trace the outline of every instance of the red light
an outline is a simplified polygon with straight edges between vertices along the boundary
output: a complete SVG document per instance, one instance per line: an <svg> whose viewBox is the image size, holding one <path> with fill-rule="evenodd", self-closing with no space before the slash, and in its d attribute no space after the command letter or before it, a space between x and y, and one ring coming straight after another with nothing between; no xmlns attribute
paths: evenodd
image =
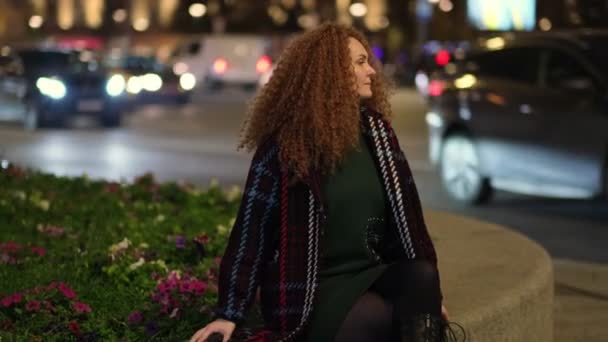
<svg viewBox="0 0 608 342"><path fill-rule="evenodd" d="M443 92L444 88L444 86L443 82L436 80L432 80L429 84L428 90L428 94L431 96L441 96Z"/></svg>
<svg viewBox="0 0 608 342"><path fill-rule="evenodd" d="M441 50L436 54L435 59L436 63L441 66L444 66L449 63L451 58L449 52L445 50Z"/></svg>
<svg viewBox="0 0 608 342"><path fill-rule="evenodd" d="M215 73L220 74L224 74L226 71L228 66L228 62L223 58L218 58L214 61L213 65L213 69Z"/></svg>
<svg viewBox="0 0 608 342"><path fill-rule="evenodd" d="M267 56L263 56L259 58L256 64L256 69L257 73L261 74L267 71L271 68L271 59Z"/></svg>

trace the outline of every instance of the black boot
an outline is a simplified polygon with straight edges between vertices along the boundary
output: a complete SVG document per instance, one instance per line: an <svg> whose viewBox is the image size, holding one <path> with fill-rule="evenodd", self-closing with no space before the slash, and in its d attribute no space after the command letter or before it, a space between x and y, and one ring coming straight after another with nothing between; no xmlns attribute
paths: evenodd
<svg viewBox="0 0 608 342"><path fill-rule="evenodd" d="M461 326L457 325L461 333L459 334L452 330L447 322L440 316L428 314L418 314L407 318L403 318L400 323L401 341L404 342L462 342L466 341L466 335L463 328ZM462 335L462 338L461 338L457 335Z"/></svg>

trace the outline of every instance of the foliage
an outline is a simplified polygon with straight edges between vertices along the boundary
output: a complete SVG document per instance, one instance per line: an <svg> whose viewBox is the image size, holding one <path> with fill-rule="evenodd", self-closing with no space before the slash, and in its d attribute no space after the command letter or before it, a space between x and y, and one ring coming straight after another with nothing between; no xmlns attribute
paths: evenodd
<svg viewBox="0 0 608 342"><path fill-rule="evenodd" d="M182 183L157 183L152 174L146 174L129 183L92 180L87 177L67 178L23 169L13 165L5 165L0 170L0 284L0 339L17 340L63 341L67 340L90 341L184 340L211 318L211 309L216 300L218 266L240 199L240 189L236 187L229 191L222 191L216 181L203 191Z"/></svg>

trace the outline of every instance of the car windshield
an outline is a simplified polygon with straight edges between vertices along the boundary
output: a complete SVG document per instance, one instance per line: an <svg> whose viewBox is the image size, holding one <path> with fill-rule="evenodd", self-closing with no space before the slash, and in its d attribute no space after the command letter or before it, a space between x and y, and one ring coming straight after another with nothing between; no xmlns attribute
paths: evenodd
<svg viewBox="0 0 608 342"><path fill-rule="evenodd" d="M125 69L137 72L160 72L164 71L163 65L157 62L156 59L148 57L130 56L123 61Z"/></svg>
<svg viewBox="0 0 608 342"><path fill-rule="evenodd" d="M38 51L24 51L19 54L26 69L31 70L42 70L65 71L78 72L87 70L89 62L80 61L78 53L60 52Z"/></svg>
<svg viewBox="0 0 608 342"><path fill-rule="evenodd" d="M587 55L598 69L602 72L604 79L608 80L608 65L606 62L608 59L608 36L603 36L599 37L593 37L585 38L585 40L588 44L588 48L586 52Z"/></svg>

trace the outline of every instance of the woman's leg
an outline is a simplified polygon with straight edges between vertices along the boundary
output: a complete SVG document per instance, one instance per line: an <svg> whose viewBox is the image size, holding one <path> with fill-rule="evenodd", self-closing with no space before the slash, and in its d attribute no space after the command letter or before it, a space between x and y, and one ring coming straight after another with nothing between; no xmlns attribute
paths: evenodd
<svg viewBox="0 0 608 342"><path fill-rule="evenodd" d="M412 261L408 260L404 260L390 266L383 274L372 286L371 290L377 292L386 299L396 304L397 300L403 301L406 306L401 308L413 314L422 313L441 314L441 303L442 299L439 281L439 275L437 269L434 264L428 261L420 260Z"/></svg>
<svg viewBox="0 0 608 342"><path fill-rule="evenodd" d="M398 325L401 341L418 342L426 342L447 341L446 324L441 317L441 303L442 299L440 290L438 273L434 264L427 261L415 261L405 260L392 265L385 272L374 284L370 290L378 293L387 300L394 303L394 320Z"/></svg>
<svg viewBox="0 0 608 342"><path fill-rule="evenodd" d="M360 297L350 310L338 331L336 335L335 342L369 342L392 341L389 337L392 325L393 311L392 304L376 293L368 291Z"/></svg>

